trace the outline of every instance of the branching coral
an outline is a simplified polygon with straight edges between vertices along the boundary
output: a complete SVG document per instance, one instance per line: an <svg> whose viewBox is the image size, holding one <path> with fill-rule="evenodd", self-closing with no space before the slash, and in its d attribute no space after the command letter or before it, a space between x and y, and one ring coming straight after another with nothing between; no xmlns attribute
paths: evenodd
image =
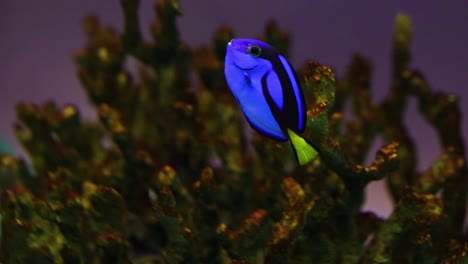
<svg viewBox="0 0 468 264"><path fill-rule="evenodd" d="M125 21L123 34L101 25L96 17L87 17L82 24L89 40L84 49L74 55L79 78L98 114L99 121L83 121L74 105L58 107L51 101L41 106L23 103L18 105L17 137L29 154L31 163L6 155L0 155L0 178L3 183L1 200L2 234L0 257L3 263L348 263L464 263L468 261L466 238L462 232L467 190L465 149L460 130L461 115L456 96L433 92L421 73L408 67L410 60L411 22L405 14L396 18L393 51L393 71L389 94L381 104L372 103L370 90L371 62L359 55L354 56L347 73L336 81L333 70L316 62L309 62L298 71L308 104L307 130L304 135L320 150L320 157L304 167L297 167L289 147L257 135L245 135L243 118L224 81L223 65L226 44L234 36L230 27L221 27L215 34L211 46L191 49L181 41L175 22L181 11L177 0L160 0L155 3L156 21L151 25L152 41L144 42L138 26L138 0L120 0ZM416 172L415 147L402 120L409 96L418 99L421 113L437 131L443 152L426 172ZM365 188L369 182L386 178L396 207L389 219L381 219L371 212L361 212ZM287 55L289 35L270 21L262 38ZM385 142L370 166L362 166L373 140L381 134ZM347 122L342 114L347 101L352 103L354 119ZM132 75L125 63L132 59L139 63L137 73ZM191 82L191 73L197 74L196 83Z"/></svg>

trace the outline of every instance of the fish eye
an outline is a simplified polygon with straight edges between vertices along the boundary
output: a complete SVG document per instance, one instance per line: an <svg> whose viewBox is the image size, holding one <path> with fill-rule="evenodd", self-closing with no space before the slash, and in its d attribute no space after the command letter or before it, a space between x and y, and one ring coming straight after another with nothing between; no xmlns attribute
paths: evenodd
<svg viewBox="0 0 468 264"><path fill-rule="evenodd" d="M255 46L249 46L248 48L248 52L254 57L259 57L261 53L261 48L259 46L253 45Z"/></svg>

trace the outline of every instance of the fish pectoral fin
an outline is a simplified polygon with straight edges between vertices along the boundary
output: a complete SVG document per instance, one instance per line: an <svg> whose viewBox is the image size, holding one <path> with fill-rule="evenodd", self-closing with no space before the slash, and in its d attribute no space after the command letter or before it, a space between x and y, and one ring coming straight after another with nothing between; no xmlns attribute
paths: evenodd
<svg viewBox="0 0 468 264"><path fill-rule="evenodd" d="M287 129L288 134L290 141L299 163L301 166L306 164L310 162L312 160L317 157L318 153L313 146L312 146L303 138L298 135L293 131L289 129Z"/></svg>
<svg viewBox="0 0 468 264"><path fill-rule="evenodd" d="M245 72L244 73L245 80L248 85L251 85L252 84L252 80L250 76Z"/></svg>

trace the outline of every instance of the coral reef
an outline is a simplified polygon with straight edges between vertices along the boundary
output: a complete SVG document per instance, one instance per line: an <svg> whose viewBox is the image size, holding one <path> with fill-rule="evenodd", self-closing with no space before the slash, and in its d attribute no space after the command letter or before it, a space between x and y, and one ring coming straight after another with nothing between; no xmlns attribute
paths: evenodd
<svg viewBox="0 0 468 264"><path fill-rule="evenodd" d="M191 49L181 41L175 22L181 12L178 0L160 0L155 3L156 20L151 26L152 39L148 43L142 39L138 25L138 0L120 0L125 20L125 28L122 34L101 25L96 17L86 17L83 26L88 38L86 47L74 55L80 81L99 116L99 121L84 121L74 105L56 106L52 101L41 105L21 103L17 108L19 122L15 127L17 136L30 158L30 164L19 158L0 153L1 204L2 228L0 255L2 263L361 263L468 263L468 243L463 231L467 191L465 150L460 129L461 115L456 96L433 91L421 73L410 68L411 21L404 13L397 16L393 41L393 74L388 95L381 104L372 103L370 84L372 65L368 59L356 54L346 74L337 81L331 68L312 61L298 70L308 104L306 137L319 148L321 156L306 166L298 167L288 146L257 135L246 136L243 117L224 80L223 65L226 44L234 35L229 27L219 27L210 46ZM409 97L418 99L420 112L437 131L443 152L427 171L417 172L415 147L402 120ZM367 183L386 178L396 208L388 219L382 219L371 212L361 212ZM262 38L287 55L289 35L270 21ZM362 166L374 139L381 134L385 143L370 166ZM342 115L346 103L350 101L355 119L346 121ZM131 73L126 63L131 59L139 62L136 73Z"/></svg>

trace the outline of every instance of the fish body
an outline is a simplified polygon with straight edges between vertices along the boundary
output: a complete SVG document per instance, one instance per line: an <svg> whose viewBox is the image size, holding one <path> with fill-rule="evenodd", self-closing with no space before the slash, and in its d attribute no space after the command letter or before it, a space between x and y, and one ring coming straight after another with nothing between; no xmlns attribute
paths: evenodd
<svg viewBox="0 0 468 264"><path fill-rule="evenodd" d="M253 39L233 39L227 46L225 62L225 75L228 85L252 128L262 134L274 139L282 141L290 140L300 164L304 164L315 158L318 154L312 146L299 136L305 130L306 116L305 102L301 87L294 70L287 60L271 46L261 41Z"/></svg>

